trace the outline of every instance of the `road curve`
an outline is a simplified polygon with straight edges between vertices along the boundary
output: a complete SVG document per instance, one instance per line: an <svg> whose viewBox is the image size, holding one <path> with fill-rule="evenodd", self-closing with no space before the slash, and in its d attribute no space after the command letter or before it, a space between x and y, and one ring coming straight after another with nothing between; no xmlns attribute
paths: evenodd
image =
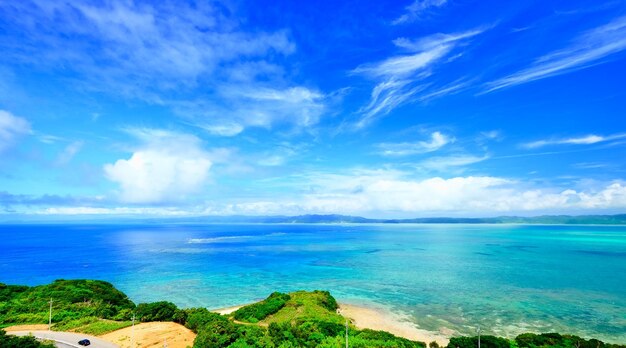
<svg viewBox="0 0 626 348"><path fill-rule="evenodd" d="M12 332L7 332L7 334L22 336L32 335L36 338L54 341L56 346L60 348L85 348L77 344L79 343L77 342L85 338L90 340L91 344L88 348L119 348L119 346L96 337L83 334L67 332L45 331L16 331Z"/></svg>

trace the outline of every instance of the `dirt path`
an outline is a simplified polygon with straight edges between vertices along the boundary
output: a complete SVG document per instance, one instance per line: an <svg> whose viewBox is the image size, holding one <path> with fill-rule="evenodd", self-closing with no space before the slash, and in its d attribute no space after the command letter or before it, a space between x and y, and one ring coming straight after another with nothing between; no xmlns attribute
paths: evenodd
<svg viewBox="0 0 626 348"><path fill-rule="evenodd" d="M129 327L122 329L100 336L100 338L118 345L122 348L131 348L131 339L134 330L134 339L136 343L136 348L162 348L166 342L168 348L183 348L192 347L196 335L190 330L179 324L168 322L152 322L148 323L143 323L135 325L134 329Z"/></svg>
<svg viewBox="0 0 626 348"><path fill-rule="evenodd" d="M3 330L7 332L22 331L44 331L48 330L48 325L46 324L28 324L26 325L16 325L7 327L3 329Z"/></svg>

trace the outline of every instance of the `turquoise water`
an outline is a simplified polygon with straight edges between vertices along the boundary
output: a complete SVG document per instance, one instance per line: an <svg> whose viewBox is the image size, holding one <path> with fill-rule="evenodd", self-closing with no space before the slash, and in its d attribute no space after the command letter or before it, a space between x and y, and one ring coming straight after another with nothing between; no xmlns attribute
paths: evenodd
<svg viewBox="0 0 626 348"><path fill-rule="evenodd" d="M421 328L434 331L444 328L468 335L478 323L485 332L511 336L523 331L559 331L600 338L608 341L626 343L626 226L428 225L203 225L166 224L159 225L0 225L0 282L33 285L46 283L59 278L92 278L110 281L137 302L169 300L180 306L226 307L263 298L273 291L290 291L300 289L327 289L341 301L381 306L402 314Z"/></svg>

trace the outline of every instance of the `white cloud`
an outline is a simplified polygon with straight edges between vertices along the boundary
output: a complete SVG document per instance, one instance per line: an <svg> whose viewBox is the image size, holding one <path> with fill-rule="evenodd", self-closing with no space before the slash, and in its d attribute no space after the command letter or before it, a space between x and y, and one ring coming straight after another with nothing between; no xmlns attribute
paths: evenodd
<svg viewBox="0 0 626 348"><path fill-rule="evenodd" d="M486 155L481 157L469 155L450 155L452 156L438 157L432 157L419 163L418 166L421 168L443 172L455 167L460 167L465 166L483 161L489 159L489 156Z"/></svg>
<svg viewBox="0 0 626 348"><path fill-rule="evenodd" d="M105 164L104 171L107 179L120 184L120 199L125 202L132 203L153 203L180 199L201 189L208 177L210 169L213 163L210 154L203 149L200 139L192 135L176 133L159 130L144 129L131 131L143 144L127 159L121 159L112 164Z"/></svg>
<svg viewBox="0 0 626 348"><path fill-rule="evenodd" d="M455 139L438 131L431 133L429 141L425 141L397 143L382 143L377 145L380 150L380 154L387 156L403 156L426 153L436 151L446 145L455 141Z"/></svg>
<svg viewBox="0 0 626 348"><path fill-rule="evenodd" d="M5 110L0 110L0 153L14 145L18 138L31 133L31 128L30 124L26 119L16 116Z"/></svg>
<svg viewBox="0 0 626 348"><path fill-rule="evenodd" d="M162 2L152 4L115 0L97 4L62 0L54 2L38 1L26 1L4 8L13 15L15 23L32 32L30 38L39 42L25 41L23 49L45 54L50 61L59 60L74 63L74 67L94 74L94 81L113 83L117 80L128 90L133 88L132 84L145 88L150 87L173 89L182 85L191 86L204 75L214 73L218 67L224 63L236 61L240 58L254 60L269 53L290 54L296 49L284 31L247 33L238 28L236 21L231 19L217 6L197 3L193 5ZM41 23L36 27L31 27L32 22ZM97 44L86 44L94 40Z"/></svg>
<svg viewBox="0 0 626 348"><path fill-rule="evenodd" d="M81 206L75 207L51 207L33 212L37 215L133 215L144 216L148 215L159 216L186 216L191 215L189 211L183 210L177 208L167 207L119 207L113 208Z"/></svg>
<svg viewBox="0 0 626 348"><path fill-rule="evenodd" d="M290 215L306 213L335 213L369 216L386 216L397 217L454 215L459 216L480 216L504 214L541 214L549 212L560 213L604 211L622 210L626 208L626 186L619 182L609 183L597 190L579 191L566 188L526 188L529 184L504 178L485 176L473 176L446 178L436 177L418 180L405 177L402 173L387 171L363 171L350 175L322 174L309 178L312 192L284 199L275 199L271 201L253 201L229 204L221 207L211 206L211 212L223 211L227 214L273 214Z"/></svg>
<svg viewBox="0 0 626 348"><path fill-rule="evenodd" d="M593 135L593 134L580 137L564 138L560 139L556 139L540 140L527 143L520 145L524 148L531 149L554 145L588 145L610 141L622 139L626 138L626 133L622 133L607 136Z"/></svg>
<svg viewBox="0 0 626 348"><path fill-rule="evenodd" d="M385 77L397 79L414 74L415 72L431 65L443 56L449 52L452 47L443 43L430 47L426 50L412 55L400 56L392 57L377 64L361 66L354 70L355 73L363 73L375 77Z"/></svg>
<svg viewBox="0 0 626 348"><path fill-rule="evenodd" d="M65 0L53 1L26 0L21 2L0 7L15 28L24 34L25 39L11 44L21 49L9 51L15 56L7 58L49 69L70 68L77 72L77 84L81 87L143 100L150 103L171 108L177 115L215 135L234 136L241 133L248 127L261 127L267 129L282 124L296 128L306 128L316 124L327 109L328 95L287 80L289 67L286 57L295 52L296 47L287 30L264 31L244 29L241 24L242 20L233 9L211 3L182 4L170 2L138 3L134 1L114 0L96 4Z"/></svg>
<svg viewBox="0 0 626 348"><path fill-rule="evenodd" d="M57 156L56 163L58 165L64 165L70 162L74 157L81 149L84 143L81 141L75 141L66 146L62 152Z"/></svg>
<svg viewBox="0 0 626 348"><path fill-rule="evenodd" d="M570 46L564 49L552 52L537 59L532 66L503 78L487 83L485 93L512 86L574 71L602 63L610 56L626 50L626 15L616 19L605 25L593 29L576 38Z"/></svg>
<svg viewBox="0 0 626 348"><path fill-rule="evenodd" d="M243 198L217 202L208 200L195 206L177 207L144 207L140 206L122 207L83 206L79 205L73 207L57 206L38 210L42 214L72 214L191 215L292 215L312 213L346 214L373 217L468 216L517 215L603 213L622 211L626 208L626 185L620 181L609 182L599 185L586 185L584 190L568 187L538 187L531 183L499 177L487 176L471 176L412 178L411 173L393 170L361 170L346 174L324 173L312 173L296 178L286 178L281 184L290 183L296 190L284 196L273 195L272 199Z"/></svg>
<svg viewBox="0 0 626 348"><path fill-rule="evenodd" d="M233 136L237 135L243 131L244 127L238 123L232 122L227 122L223 123L219 123L209 124L197 123L193 124L193 125L205 130L211 134L215 135L224 136Z"/></svg>
<svg viewBox="0 0 626 348"><path fill-rule="evenodd" d="M220 89L220 102L210 102L206 100L200 100L193 102L180 102L175 104L175 111L181 116L189 119L191 124L195 125L215 135L230 136L236 135L251 127L270 129L279 126L291 127L296 130L309 130L319 123L322 116L327 110L329 96L315 90L303 87L293 87L281 89L264 87L259 85L245 86L246 87L231 85Z"/></svg>
<svg viewBox="0 0 626 348"><path fill-rule="evenodd" d="M396 46L415 52L420 51L425 51L434 49L443 45L452 44L458 41L472 37L480 34L486 29L482 28L462 32L449 34L441 33L437 33L414 40L410 40L406 38L398 38L393 41Z"/></svg>
<svg viewBox="0 0 626 348"><path fill-rule="evenodd" d="M447 85L429 90L432 84L424 81L431 76L434 65L450 63L451 59L444 59L465 40L482 33L487 28L480 28L458 33L448 34L438 33L412 41L405 38L399 38L393 41L395 45L412 53L394 56L377 63L364 64L354 69L351 73L364 75L376 81L376 85L372 90L369 103L359 110L361 117L354 125L355 129L362 128L368 125L378 117L385 115L401 105L414 100L421 101L426 101L458 92L469 84L467 82L457 81Z"/></svg>
<svg viewBox="0 0 626 348"><path fill-rule="evenodd" d="M502 138L502 134L501 131L497 130L492 130L488 131L484 131L480 133L483 138L494 140L500 139Z"/></svg>
<svg viewBox="0 0 626 348"><path fill-rule="evenodd" d="M412 22L416 20L426 11L432 8L440 7L446 4L448 0L414 0L414 2L410 5L405 8L405 13L404 13L393 21L392 24L395 25Z"/></svg>

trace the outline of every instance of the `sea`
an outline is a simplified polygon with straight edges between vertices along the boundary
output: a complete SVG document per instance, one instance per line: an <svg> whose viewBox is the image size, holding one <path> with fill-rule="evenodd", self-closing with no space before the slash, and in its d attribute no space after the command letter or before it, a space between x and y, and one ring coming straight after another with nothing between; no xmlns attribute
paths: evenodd
<svg viewBox="0 0 626 348"><path fill-rule="evenodd" d="M558 332L598 338L608 342L626 343L626 226L437 224L187 224L183 223L143 224L60 224L0 225L0 283L38 285L58 279L98 279L110 282L129 296L135 303L168 300L181 307L221 308L260 300L275 291L328 290L341 302L371 307L392 312L421 329L452 334L474 334L478 326L482 333L513 337L522 332Z"/></svg>

